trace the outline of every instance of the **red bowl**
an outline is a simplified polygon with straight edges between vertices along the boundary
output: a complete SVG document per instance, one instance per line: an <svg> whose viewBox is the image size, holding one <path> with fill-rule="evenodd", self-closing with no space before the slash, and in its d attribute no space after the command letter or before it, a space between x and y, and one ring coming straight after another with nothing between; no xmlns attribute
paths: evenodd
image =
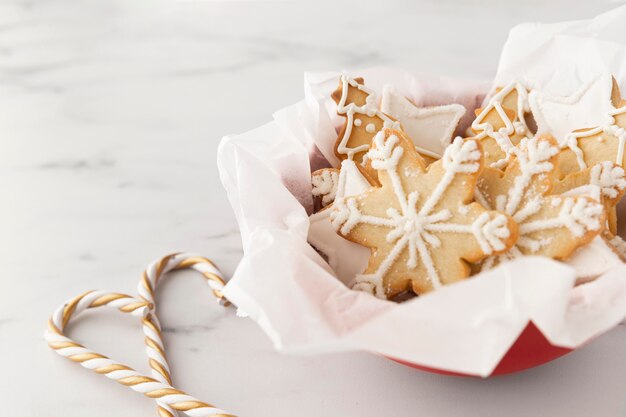
<svg viewBox="0 0 626 417"><path fill-rule="evenodd" d="M572 351L572 349L563 348L554 346L549 342L534 324L530 323L527 326L499 363L490 376L509 374L532 368L544 364L560 357ZM410 367L424 371L445 375L456 376L472 376L472 375L442 370L404 361L399 359L389 358L394 361Z"/></svg>

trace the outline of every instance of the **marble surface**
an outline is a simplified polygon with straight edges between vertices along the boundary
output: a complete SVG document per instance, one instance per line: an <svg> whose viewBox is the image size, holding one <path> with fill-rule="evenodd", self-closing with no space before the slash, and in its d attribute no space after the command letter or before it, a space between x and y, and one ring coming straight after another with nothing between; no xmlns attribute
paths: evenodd
<svg viewBox="0 0 626 417"><path fill-rule="evenodd" d="M0 354L4 377L0 381L3 416L154 416L153 402L54 355L41 338L48 315L68 297L94 287L133 293L140 271L154 258L176 250L196 251L211 257L230 275L242 255L237 226L217 176L215 159L218 140L226 133L245 131L269 120L272 111L300 99L303 70L337 69L385 64L451 75L488 79L494 73L499 51L511 25L528 20L553 21L588 17L615 6L615 2L466 1L385 2L385 7L369 2L340 6L329 3L126 0L1 0L0 7L0 183L3 198L1 206ZM201 279L188 271L173 276L161 286L161 314L176 384L190 393L242 416L475 416L626 416L626 326L621 326L561 360L520 374L485 380L444 377L417 372L364 352L303 358L278 355L256 324L214 304ZM140 328L134 319L102 312L85 315L72 326L72 336L96 349L146 371Z"/></svg>

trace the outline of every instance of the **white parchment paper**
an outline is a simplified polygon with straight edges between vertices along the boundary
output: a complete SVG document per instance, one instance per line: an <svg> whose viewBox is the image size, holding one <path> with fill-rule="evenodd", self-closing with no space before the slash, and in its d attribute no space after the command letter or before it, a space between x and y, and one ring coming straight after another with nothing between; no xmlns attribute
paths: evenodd
<svg viewBox="0 0 626 417"><path fill-rule="evenodd" d="M219 146L218 163L221 179L236 215L242 234L244 257L223 293L261 326L280 351L313 354L336 351L365 350L440 369L484 376L489 375L529 321L533 322L553 345L574 348L615 326L626 317L626 265L619 265L591 283L574 287L575 273L570 267L545 258L525 257L461 282L401 304L394 304L345 287L318 253L307 243L308 217L312 206L310 179L311 170L338 163L332 150L342 119L337 116L330 94L337 86L339 73L306 73L304 100L275 113L273 121L250 132L225 137ZM558 94L569 94L582 82L607 71L615 74L622 86L626 84L626 9L621 8L591 20L546 25L526 24L513 28L503 51L496 79L496 84L503 84L516 77L531 81ZM392 84L419 105L462 103L469 109L459 131L471 120L470 112L481 103L492 83L446 79L387 68L374 68L351 73L365 78L367 85L380 93L383 84Z"/></svg>

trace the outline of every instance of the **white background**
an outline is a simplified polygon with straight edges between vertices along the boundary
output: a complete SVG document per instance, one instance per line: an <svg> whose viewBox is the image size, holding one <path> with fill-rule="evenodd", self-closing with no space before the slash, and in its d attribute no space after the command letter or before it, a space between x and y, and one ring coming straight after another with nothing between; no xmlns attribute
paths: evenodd
<svg viewBox="0 0 626 417"><path fill-rule="evenodd" d="M42 335L48 315L68 297L95 287L133 293L140 272L152 259L177 250L196 251L213 258L228 276L242 255L236 223L216 175L216 144L224 134L243 132L269 120L273 111L302 98L302 71L392 65L433 73L487 79L494 74L500 50L510 26L523 21L552 21L587 18L616 5L604 2L479 1L386 2L384 6L319 4L315 6L284 2L240 2L132 0L1 0L0 5L0 268L0 347L2 416L82 416L98 417L155 415L153 402L58 357L44 345ZM621 326L576 352L547 365L515 375L484 380L445 377L418 372L364 352L314 357L288 357L277 354L257 325L215 305L203 281L192 273L179 273L162 285L160 310L176 386L243 417L392 416L626 416L626 326ZM141 332L137 320L108 312L86 314L71 327L73 337L93 348L145 371Z"/></svg>

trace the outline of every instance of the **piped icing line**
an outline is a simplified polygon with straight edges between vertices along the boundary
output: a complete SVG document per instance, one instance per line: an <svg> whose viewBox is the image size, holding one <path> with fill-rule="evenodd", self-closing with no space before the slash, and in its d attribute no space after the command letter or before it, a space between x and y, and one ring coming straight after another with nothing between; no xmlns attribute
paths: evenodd
<svg viewBox="0 0 626 417"><path fill-rule="evenodd" d="M480 167L481 153L475 141L468 141L458 138L446 149L443 158L443 166L446 172L419 211L417 205L419 194L415 191L407 194L397 169L404 150L399 144L399 138L393 134L385 140L385 133L381 131L374 138L373 145L368 154L373 168L387 173L400 210L389 208L386 212L387 217L368 215L361 213L355 197L348 198L340 204L335 204L335 211L332 216L334 226L341 234L346 235L359 224L366 224L384 227L390 229L386 236L387 242L395 244L374 273L359 275L356 279L356 288L374 291L376 296L384 298L383 278L404 250L408 250L407 268L414 269L419 259L428 273L428 278L435 289L442 285L440 277L428 247L439 248L442 242L433 232L449 232L473 235L485 253L490 254L505 249L504 240L510 236L507 216L499 215L492 219L487 212L480 216L470 225L464 225L447 222L453 216L449 209L433 210L456 174L463 173L476 173Z"/></svg>
<svg viewBox="0 0 626 417"><path fill-rule="evenodd" d="M546 141L532 140L524 140L521 144L525 151L517 153L518 162L521 170L521 175L515 177L514 186L509 190L506 204L498 209L512 216L516 213L528 187L534 176L547 173L553 170L555 166L549 161L559 152L558 148L551 146L550 142Z"/></svg>
<svg viewBox="0 0 626 417"><path fill-rule="evenodd" d="M355 80L343 74L340 79L342 86L341 93L341 97L337 105L337 113L347 117L344 133L336 148L338 153L351 157L357 153L369 150L369 144L365 144L352 148L347 146L352 130L353 125L360 126L362 122L360 119L355 119L355 115L361 114L371 117L375 116L383 120L383 128L400 128L399 123L395 121L378 109L376 93L372 90L359 83ZM357 88L367 94L365 105L358 106L354 103L347 103L350 86ZM375 127L373 129L368 125L365 130L370 133L374 133Z"/></svg>
<svg viewBox="0 0 626 417"><path fill-rule="evenodd" d="M590 171L590 185L596 186L600 188L602 196L609 199L616 199L626 187L626 173L622 167L609 161L603 161L593 166Z"/></svg>
<svg viewBox="0 0 626 417"><path fill-rule="evenodd" d="M522 223L519 228L521 236L538 231L564 227L568 228L572 235L578 237L583 236L587 230L599 230L602 226L599 220L604 212L602 206L587 199L583 198L576 199L572 198L565 198L562 203L560 210L556 218L544 219Z"/></svg>
<svg viewBox="0 0 626 417"><path fill-rule="evenodd" d="M594 136L600 134L604 134L614 136L618 139L618 151L616 155L615 163L619 165L623 165L624 153L624 149L626 145L626 130L616 124L616 116L626 113L626 105L608 112L607 123L603 126L596 127L588 130L571 132L561 143L561 148L568 148L572 150L576 156L577 162L580 169L585 169L587 165L584 159L584 154L579 145L579 140L585 138Z"/></svg>
<svg viewBox="0 0 626 417"><path fill-rule="evenodd" d="M490 165L495 168L503 168L510 158L516 147L511 141L511 136L515 134L525 135L529 138L530 132L525 120L525 113L529 112L528 95L526 88L518 81L514 80L495 94L489 99L488 103L472 123L472 130L481 132L474 137L479 140L488 137L493 138L502 151L505 153L506 157ZM517 92L517 121L511 121L502 106L502 102L507 95L514 90ZM495 131L492 125L484 120L490 112L495 109L500 119L504 122L505 126Z"/></svg>
<svg viewBox="0 0 626 417"><path fill-rule="evenodd" d="M322 169L313 173L311 177L312 189L312 195L315 197L321 197L322 206L326 206L330 204L334 201L337 191L339 172L335 169Z"/></svg>

